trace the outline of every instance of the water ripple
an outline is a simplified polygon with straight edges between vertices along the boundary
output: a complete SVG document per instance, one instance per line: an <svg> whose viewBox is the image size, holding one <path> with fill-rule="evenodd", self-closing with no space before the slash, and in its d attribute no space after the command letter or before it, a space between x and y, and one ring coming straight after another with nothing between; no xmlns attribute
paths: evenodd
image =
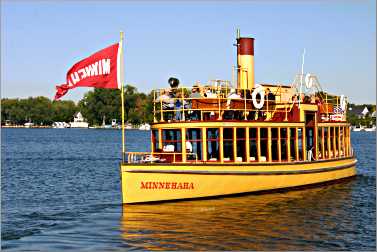
<svg viewBox="0 0 377 252"><path fill-rule="evenodd" d="M358 177L343 182L305 189L264 194L254 194L213 199L170 202L158 204L120 205L119 169L120 131L29 129L2 129L2 140L2 249L10 251L28 250L51 251L94 251L151 250L375 250L376 246L376 200L375 134L363 132L352 135L354 148L359 161L357 165ZM149 132L137 131L126 131L126 137L129 141L128 150L149 151Z"/></svg>

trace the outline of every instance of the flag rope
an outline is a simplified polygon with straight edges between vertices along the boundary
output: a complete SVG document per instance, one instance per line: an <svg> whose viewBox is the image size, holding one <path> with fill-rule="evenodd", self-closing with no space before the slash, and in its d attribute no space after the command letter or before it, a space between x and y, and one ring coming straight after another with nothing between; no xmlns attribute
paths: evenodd
<svg viewBox="0 0 377 252"><path fill-rule="evenodd" d="M123 69L123 39L124 35L122 31L120 33L120 44L119 48L121 51L121 62L120 66L121 76L121 105L122 127L122 160L124 163L125 151L125 136L124 117L124 77L122 73Z"/></svg>

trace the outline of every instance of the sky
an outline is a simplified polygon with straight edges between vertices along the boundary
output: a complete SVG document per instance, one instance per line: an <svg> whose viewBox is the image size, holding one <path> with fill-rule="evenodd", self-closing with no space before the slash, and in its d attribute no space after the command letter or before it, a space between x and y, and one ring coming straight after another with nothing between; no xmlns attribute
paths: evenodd
<svg viewBox="0 0 377 252"><path fill-rule="evenodd" d="M64 0L58 1L11 1L1 0L1 98L21 98L43 96L53 99L55 92L55 86L65 82L66 73L73 64L97 51L119 41L119 34L121 30L125 32L125 83L136 86L139 92L149 92L153 89L168 87L167 79L172 76L178 77L183 86L192 86L196 80L204 83L212 79L232 80L232 66L236 64L236 50L234 46L237 27L241 30L241 35L255 38L255 83L285 84L290 85L295 77L301 70L302 52L306 49L304 71L315 74L324 90L338 95L343 94L353 103L376 103L376 2L366 0L330 1L318 0L296 1L196 1L179 2L171 1L83 1L77 2ZM79 101L90 88L77 88L69 91L62 99Z"/></svg>

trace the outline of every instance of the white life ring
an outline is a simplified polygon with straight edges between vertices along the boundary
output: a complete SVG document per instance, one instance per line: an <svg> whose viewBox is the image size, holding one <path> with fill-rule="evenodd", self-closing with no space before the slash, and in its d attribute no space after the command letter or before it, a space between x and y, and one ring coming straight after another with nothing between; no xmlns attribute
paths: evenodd
<svg viewBox="0 0 377 252"><path fill-rule="evenodd" d="M346 109L346 99L344 95L341 95L340 100L340 105L342 110L345 111Z"/></svg>
<svg viewBox="0 0 377 252"><path fill-rule="evenodd" d="M311 74L309 72L307 75L306 73L305 80L305 84L307 89L310 89L313 85L313 79Z"/></svg>
<svg viewBox="0 0 377 252"><path fill-rule="evenodd" d="M252 101L255 108L260 109L263 107L264 103L264 99L265 91L264 91L262 86L258 86L257 89L256 87L252 93ZM256 95L259 93L261 97L261 98L258 104L258 101L257 103Z"/></svg>

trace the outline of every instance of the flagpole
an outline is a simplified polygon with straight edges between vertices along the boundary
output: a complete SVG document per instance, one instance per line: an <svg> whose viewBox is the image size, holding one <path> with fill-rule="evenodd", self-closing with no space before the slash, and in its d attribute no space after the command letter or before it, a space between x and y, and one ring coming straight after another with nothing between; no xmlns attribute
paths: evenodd
<svg viewBox="0 0 377 252"><path fill-rule="evenodd" d="M121 103L122 125L122 161L126 161L124 160L125 150L125 136L124 117L124 77L121 71ZM121 58L121 69L119 70L123 71L123 40L124 34L122 30L120 33L120 46L119 50L121 50L121 54L120 52Z"/></svg>

